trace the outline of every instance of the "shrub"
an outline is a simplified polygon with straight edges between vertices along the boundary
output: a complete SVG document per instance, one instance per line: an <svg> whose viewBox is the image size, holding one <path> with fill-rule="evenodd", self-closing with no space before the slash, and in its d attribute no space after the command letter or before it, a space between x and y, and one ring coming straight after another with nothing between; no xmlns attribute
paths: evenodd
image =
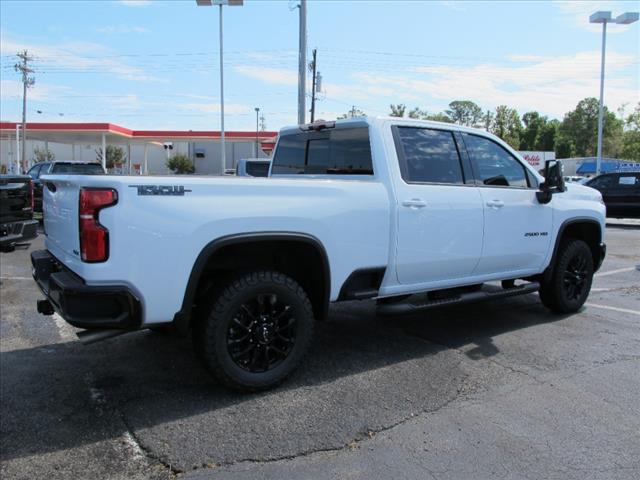
<svg viewBox="0 0 640 480"><path fill-rule="evenodd" d="M171 158L167 160L166 165L173 173L178 174L185 174L194 173L195 169L193 164L189 157L183 154L176 154Z"/></svg>

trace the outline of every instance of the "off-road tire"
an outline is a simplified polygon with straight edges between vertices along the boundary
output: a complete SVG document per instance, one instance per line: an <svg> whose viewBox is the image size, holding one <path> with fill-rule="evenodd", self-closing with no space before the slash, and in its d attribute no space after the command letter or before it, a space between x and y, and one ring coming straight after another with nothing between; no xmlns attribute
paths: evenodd
<svg viewBox="0 0 640 480"><path fill-rule="evenodd" d="M192 333L196 354L216 380L226 387L243 392L253 392L273 388L284 380L299 366L311 343L315 323L311 304L305 291L295 280L284 274L274 271L256 271L237 277L215 292L211 299L203 304ZM242 322L250 322L248 326L255 322L261 322L265 316L252 310L253 316L247 312L247 306L255 305L273 308L273 312L280 303L287 306L283 310L288 312L295 325L293 338L288 354L272 367L269 366L269 350L266 354L266 371L251 371L252 366L244 364L234 356L237 352L231 344L239 341L231 336L240 332L250 337L255 344L257 332L244 325L245 331L238 326ZM262 351L267 350L267 334L263 332L260 338ZM277 328L272 328L271 342L279 342ZM278 304L261 305L260 302L270 302L272 298L277 298ZM270 318L275 319L279 316L274 314ZM273 349L270 354L278 356Z"/></svg>
<svg viewBox="0 0 640 480"><path fill-rule="evenodd" d="M542 303L555 313L572 313L578 311L584 304L589 294L593 280L594 268L592 253L590 248L584 241L576 239L568 239L561 246L551 274L547 280L542 282L539 293Z"/></svg>

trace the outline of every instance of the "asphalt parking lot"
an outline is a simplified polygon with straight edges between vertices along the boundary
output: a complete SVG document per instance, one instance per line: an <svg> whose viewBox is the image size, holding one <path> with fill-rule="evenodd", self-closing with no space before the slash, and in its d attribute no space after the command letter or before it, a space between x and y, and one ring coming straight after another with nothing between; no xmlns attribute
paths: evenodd
<svg viewBox="0 0 640 480"><path fill-rule="evenodd" d="M171 479L259 479L479 478L640 479L640 270L640 222L610 223L607 232L608 255L584 309L576 315L553 317L533 295L436 311L413 317L377 319L374 302L354 302L333 307L329 321L319 325L316 343L304 366L281 388L258 395L235 395L217 386L195 360L189 341L144 331L83 347L60 317L44 317L34 311L39 291L30 277L29 249L2 255L0 275L1 475L2 479ZM43 248L41 237L30 248Z"/></svg>

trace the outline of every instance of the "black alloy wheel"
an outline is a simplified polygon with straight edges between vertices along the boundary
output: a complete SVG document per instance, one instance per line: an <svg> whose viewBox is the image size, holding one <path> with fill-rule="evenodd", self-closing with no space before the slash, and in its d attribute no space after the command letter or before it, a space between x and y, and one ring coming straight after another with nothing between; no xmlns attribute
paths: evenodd
<svg viewBox="0 0 640 480"><path fill-rule="evenodd" d="M274 387L281 382L299 366L311 343L315 323L312 306L306 292L293 278L276 271L257 271L242 275L222 285L212 293L208 303L202 305L201 314L193 329L193 340L197 355L212 375L222 384L233 389L246 392L263 390Z"/></svg>
<svg viewBox="0 0 640 480"><path fill-rule="evenodd" d="M578 239L568 239L561 246L555 262L549 275L542 281L539 293L542 303L551 310L557 313L572 313L578 311L584 304L589 294L593 280L594 268L594 263L591 250L587 243Z"/></svg>
<svg viewBox="0 0 640 480"><path fill-rule="evenodd" d="M241 305L234 314L227 333L227 345L229 354L235 363L243 369L253 373L265 372L276 367L289 356L296 342L297 324L292 308L283 298L274 293L258 294L258 295Z"/></svg>
<svg viewBox="0 0 640 480"><path fill-rule="evenodd" d="M587 284L589 273L587 266L587 259L581 255L575 255L569 261L564 271L563 282L564 293L567 300L572 301L578 300L584 293L585 288Z"/></svg>

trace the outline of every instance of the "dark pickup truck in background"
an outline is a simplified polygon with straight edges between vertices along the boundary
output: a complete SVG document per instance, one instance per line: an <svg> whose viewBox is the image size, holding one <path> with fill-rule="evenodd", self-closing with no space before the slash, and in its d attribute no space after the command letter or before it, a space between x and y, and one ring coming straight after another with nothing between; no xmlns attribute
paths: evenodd
<svg viewBox="0 0 640 480"><path fill-rule="evenodd" d="M37 234L38 222L33 219L33 185L29 176L23 175L0 175L0 251L10 251L14 249L16 244L22 243L35 238Z"/></svg>
<svg viewBox="0 0 640 480"><path fill-rule="evenodd" d="M105 172L101 164L96 162L55 161L53 162L44 162L34 165L26 174L32 179L34 187L34 212L42 213L43 185L40 178L45 175L57 174L62 175L103 175Z"/></svg>

